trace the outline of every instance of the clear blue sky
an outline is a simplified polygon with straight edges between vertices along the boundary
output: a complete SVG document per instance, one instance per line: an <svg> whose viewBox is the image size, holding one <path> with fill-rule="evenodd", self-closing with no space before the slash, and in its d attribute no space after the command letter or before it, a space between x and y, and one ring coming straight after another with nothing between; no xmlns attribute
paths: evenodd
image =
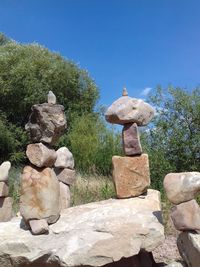
<svg viewBox="0 0 200 267"><path fill-rule="evenodd" d="M147 92L159 85L166 86L170 84L190 89L200 84L200 0L195 0L0 0L0 31L19 42L28 43L35 41L47 47L51 50L60 52L65 57L71 59L83 68L87 69L96 82L100 89L101 97L100 103L108 105L121 95L122 87L126 86L131 96L144 98L143 92Z"/></svg>

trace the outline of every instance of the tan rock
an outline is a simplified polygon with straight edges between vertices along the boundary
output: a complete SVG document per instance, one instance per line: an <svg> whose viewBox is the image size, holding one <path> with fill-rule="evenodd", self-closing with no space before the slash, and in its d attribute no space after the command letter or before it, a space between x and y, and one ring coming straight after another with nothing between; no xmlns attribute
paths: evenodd
<svg viewBox="0 0 200 267"><path fill-rule="evenodd" d="M194 199L196 195L200 192L200 173L198 172L183 172L181 173L170 173L165 176L163 184L168 198L172 203L177 204L188 201Z"/></svg>
<svg viewBox="0 0 200 267"><path fill-rule="evenodd" d="M172 208L171 213L171 217L173 222L176 229L180 231L191 230L200 230L200 208L196 201L194 200L190 200L190 201L182 203Z"/></svg>
<svg viewBox="0 0 200 267"><path fill-rule="evenodd" d="M69 186L61 182L59 182L60 188L60 198L61 210L62 210L66 209L70 207L70 190Z"/></svg>
<svg viewBox="0 0 200 267"><path fill-rule="evenodd" d="M13 201L11 197L5 197L0 198L0 222L6 222L10 220L13 216L13 212L12 207Z"/></svg>
<svg viewBox="0 0 200 267"><path fill-rule="evenodd" d="M20 211L25 221L29 221L31 219L46 219L48 223L53 223L59 218L60 210L60 205L59 200L60 196L59 183L57 178L53 170L49 168L41 168L41 169L34 167L26 166L23 171L21 178L21 188L20 207Z"/></svg>
<svg viewBox="0 0 200 267"><path fill-rule="evenodd" d="M142 156L128 157L113 156L112 160L113 168L113 178L116 190L117 196L119 198L126 198L131 197L138 196L142 194L147 191L147 189L150 185L150 180L149 165L148 156L149 155L145 154L140 155Z"/></svg>
<svg viewBox="0 0 200 267"><path fill-rule="evenodd" d="M51 167L53 166L55 162L57 157L56 153L54 149L50 148L45 145L41 143L37 143L33 144L29 144L27 147L26 154L28 158L32 164L38 167Z"/></svg>
<svg viewBox="0 0 200 267"><path fill-rule="evenodd" d="M30 219L29 224L31 228L31 232L35 235L37 235L47 233L49 232L49 227L47 221L45 219L41 219L39 220L31 220Z"/></svg>
<svg viewBox="0 0 200 267"><path fill-rule="evenodd" d="M0 182L3 182L1 181L6 182L8 179L9 171L11 167L11 163L8 161L4 162L0 165Z"/></svg>
<svg viewBox="0 0 200 267"><path fill-rule="evenodd" d="M57 157L56 161L54 165L57 168L66 168L73 169L74 167L74 159L72 154L67 147L62 147L60 148L56 151Z"/></svg>
<svg viewBox="0 0 200 267"><path fill-rule="evenodd" d="M142 146L141 148L139 133L138 128L136 123L128 123L130 124L125 124L122 131L122 139L124 154L128 156L137 155L143 154L142 153Z"/></svg>
<svg viewBox="0 0 200 267"><path fill-rule="evenodd" d="M9 194L9 189L8 185L4 182L0 182L0 197L7 197Z"/></svg>
<svg viewBox="0 0 200 267"><path fill-rule="evenodd" d="M68 185L71 185L75 182L76 178L76 174L75 170L73 170L66 168L62 169L56 168L54 168L54 170L59 181L60 181Z"/></svg>
<svg viewBox="0 0 200 267"><path fill-rule="evenodd" d="M177 240L177 244L180 254L189 267L199 267L200 265L200 234L198 234L194 232L189 232L185 231L180 234Z"/></svg>

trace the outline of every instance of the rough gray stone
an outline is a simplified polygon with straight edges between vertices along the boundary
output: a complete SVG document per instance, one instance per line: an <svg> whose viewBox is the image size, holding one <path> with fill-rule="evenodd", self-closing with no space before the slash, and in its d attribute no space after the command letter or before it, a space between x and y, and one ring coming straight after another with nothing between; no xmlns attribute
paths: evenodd
<svg viewBox="0 0 200 267"><path fill-rule="evenodd" d="M0 222L6 222L10 220L13 216L13 212L12 207L13 201L11 197L5 197L0 198Z"/></svg>
<svg viewBox="0 0 200 267"><path fill-rule="evenodd" d="M37 235L47 233L49 232L49 227L47 221L45 219L42 219L38 220L29 220L29 224L31 228L31 232L35 235Z"/></svg>
<svg viewBox="0 0 200 267"><path fill-rule="evenodd" d="M73 170L66 168L61 169L59 168L54 168L54 170L59 181L64 183L68 185L72 185L75 182L76 178L76 174L75 170Z"/></svg>
<svg viewBox="0 0 200 267"><path fill-rule="evenodd" d="M59 182L60 190L60 197L61 211L70 207L70 201L71 197L70 190L69 186L61 182Z"/></svg>
<svg viewBox="0 0 200 267"><path fill-rule="evenodd" d="M74 167L74 159L72 154L67 147L63 147L59 148L56 152L57 158L54 165L57 168L66 168L73 169Z"/></svg>
<svg viewBox="0 0 200 267"><path fill-rule="evenodd" d="M4 162L0 165L0 182L6 182L8 179L9 171L11 167L11 163L8 161Z"/></svg>

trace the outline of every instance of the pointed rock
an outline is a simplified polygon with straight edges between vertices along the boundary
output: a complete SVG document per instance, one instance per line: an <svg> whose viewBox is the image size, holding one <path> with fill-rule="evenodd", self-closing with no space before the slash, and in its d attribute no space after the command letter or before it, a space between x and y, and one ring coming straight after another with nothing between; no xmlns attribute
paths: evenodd
<svg viewBox="0 0 200 267"><path fill-rule="evenodd" d="M49 91L48 96L48 104L56 104L56 98L55 94L51 91Z"/></svg>

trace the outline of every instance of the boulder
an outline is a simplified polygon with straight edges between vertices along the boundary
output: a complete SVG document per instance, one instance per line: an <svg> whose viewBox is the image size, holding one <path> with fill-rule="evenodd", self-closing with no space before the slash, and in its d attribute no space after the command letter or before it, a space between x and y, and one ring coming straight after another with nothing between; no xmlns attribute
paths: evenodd
<svg viewBox="0 0 200 267"><path fill-rule="evenodd" d="M60 266L64 267L83 266L102 266L106 264L119 261L123 258L127 258L138 254L140 250L150 252L160 245L164 240L164 228L160 221L161 217L160 196L160 192L153 190L148 190L147 196L121 200L117 199L112 199L69 208L64 211L57 223L49 226L49 235L34 236L29 232L19 227L20 222L20 218L16 218L10 222L0 224L0 267L17 267L22 266L41 267Z"/></svg>
<svg viewBox="0 0 200 267"><path fill-rule="evenodd" d="M139 133L138 128L136 123L128 123L130 124L125 124L122 131L122 139L124 154L128 156L138 155L142 154L142 146L141 148Z"/></svg>
<svg viewBox="0 0 200 267"><path fill-rule="evenodd" d="M180 231L191 230L200 230L200 208L196 201L197 200L190 200L190 201L182 203L178 205L173 207L171 211L171 217L173 222L176 229Z"/></svg>
<svg viewBox="0 0 200 267"><path fill-rule="evenodd" d="M8 185L4 182L0 182L0 197L7 197L9 194L9 189Z"/></svg>
<svg viewBox="0 0 200 267"><path fill-rule="evenodd" d="M56 104L54 105L46 103L42 104L33 105L32 108L32 112L29 118L29 122L26 124L25 128L28 133L29 134L32 141L37 143L42 142L53 145L57 142L59 138L63 133L66 127L66 120L64 112L64 107L61 105Z"/></svg>
<svg viewBox="0 0 200 267"><path fill-rule="evenodd" d="M185 262L187 263L188 267L198 267L200 263L200 234L198 234L194 232L189 232L185 231L185 232L180 233L177 240L177 245L180 253Z"/></svg>
<svg viewBox="0 0 200 267"><path fill-rule="evenodd" d="M11 163L8 161L4 162L0 165L0 182L6 182L8 179L9 171L11 167Z"/></svg>
<svg viewBox="0 0 200 267"><path fill-rule="evenodd" d="M10 220L13 216L13 212L12 207L13 201L11 197L4 197L6 198L2 197L2 199L0 196L0 222L6 222Z"/></svg>
<svg viewBox="0 0 200 267"><path fill-rule="evenodd" d="M63 147L59 148L56 152L57 158L54 165L57 168L66 168L73 169L74 167L74 159L72 154L67 147Z"/></svg>
<svg viewBox="0 0 200 267"><path fill-rule="evenodd" d="M125 198L138 196L146 192L148 187L150 186L150 180L149 165L148 156L149 155L145 154L140 155L142 156L128 157L113 156L112 160L113 168L113 178L116 190L117 197L120 198Z"/></svg>
<svg viewBox="0 0 200 267"><path fill-rule="evenodd" d="M38 167L51 167L53 166L55 162L57 157L56 153L54 149L50 148L45 145L41 143L37 143L33 144L29 144L27 147L26 154L30 162L34 165Z"/></svg>
<svg viewBox="0 0 200 267"><path fill-rule="evenodd" d="M170 173L165 176L163 184L164 184L164 188L166 192L168 199L174 204L178 204L194 199L200 190L200 172L183 172L181 173Z"/></svg>
<svg viewBox="0 0 200 267"><path fill-rule="evenodd" d="M58 168L54 168L54 170L59 181L60 181L68 185L72 185L75 181L76 179L76 174L75 170L73 170L66 168L62 169Z"/></svg>
<svg viewBox="0 0 200 267"><path fill-rule="evenodd" d="M29 222L28 221L32 219L46 219L48 223L54 223L59 218L60 212L60 205L59 201L60 195L59 183L57 178L54 172L51 168L42 168L40 169L36 167L32 166L26 166L23 171L21 178L21 188L20 207L20 211L25 221Z"/></svg>
<svg viewBox="0 0 200 267"><path fill-rule="evenodd" d="M148 124L154 116L155 111L154 110L149 104L140 99L132 98L128 96L122 96L113 103L108 109L105 114L105 118L109 123L120 124L125 125L123 124L131 123L135 123L140 126L143 126Z"/></svg>
<svg viewBox="0 0 200 267"><path fill-rule="evenodd" d="M37 235L47 233L49 232L49 227L47 221L44 219L36 220L32 219L34 220L29 220L29 226L30 224L32 234Z"/></svg>
<svg viewBox="0 0 200 267"><path fill-rule="evenodd" d="M70 207L70 190L69 186L61 182L59 182L60 188L60 198L61 210L62 210L66 209Z"/></svg>

